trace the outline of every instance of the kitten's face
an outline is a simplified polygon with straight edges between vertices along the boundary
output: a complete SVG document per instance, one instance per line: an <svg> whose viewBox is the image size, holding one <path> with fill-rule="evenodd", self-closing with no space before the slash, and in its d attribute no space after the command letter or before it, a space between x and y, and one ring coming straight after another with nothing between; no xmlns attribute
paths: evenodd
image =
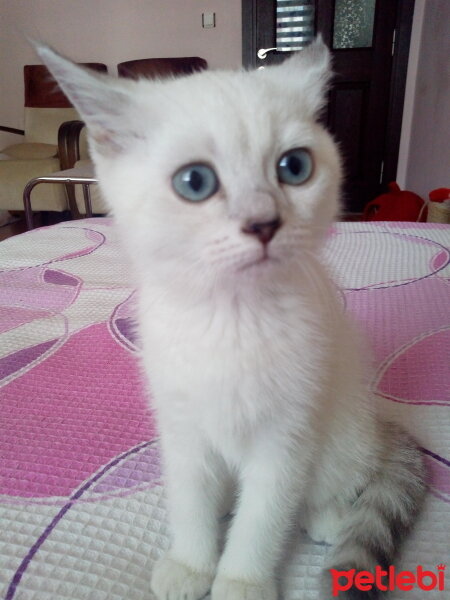
<svg viewBox="0 0 450 600"><path fill-rule="evenodd" d="M287 65L249 73L207 72L168 82L101 82L82 73L83 81L75 80L79 69L70 65L71 72L67 75L65 62L47 63L90 127L91 145L102 190L117 220L139 273L169 283L176 278L204 288L241 285L254 279L269 281L285 274L314 250L336 212L340 177L339 159L332 140L316 121L327 64L327 54L316 49L313 57L304 55L299 65ZM89 95L79 91L90 85Z"/></svg>

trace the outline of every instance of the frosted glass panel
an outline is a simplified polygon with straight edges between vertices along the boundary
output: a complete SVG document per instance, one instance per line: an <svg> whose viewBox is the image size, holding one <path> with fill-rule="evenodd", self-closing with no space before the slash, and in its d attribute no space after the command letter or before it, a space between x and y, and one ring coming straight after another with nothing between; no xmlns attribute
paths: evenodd
<svg viewBox="0 0 450 600"><path fill-rule="evenodd" d="M291 51L300 50L310 43L314 37L314 18L315 0L277 0L276 5L276 46L278 51Z"/></svg>
<svg viewBox="0 0 450 600"><path fill-rule="evenodd" d="M372 46L374 18L376 0L336 0L335 5L333 46L335 49L350 48L360 48Z"/></svg>

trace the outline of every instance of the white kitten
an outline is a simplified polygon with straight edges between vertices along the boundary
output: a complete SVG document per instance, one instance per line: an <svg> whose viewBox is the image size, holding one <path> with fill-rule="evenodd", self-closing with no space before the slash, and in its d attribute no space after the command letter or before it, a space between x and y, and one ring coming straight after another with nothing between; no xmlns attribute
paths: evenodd
<svg viewBox="0 0 450 600"><path fill-rule="evenodd" d="M162 443L173 544L167 556L155 567L151 585L159 600L198 600L212 588L212 600L276 600L276 569L293 517L302 503L306 527L314 539L336 542L327 567L369 569L390 563L400 539L411 526L424 494L422 460L414 443L399 427L381 422L366 391L360 347L342 310L335 290L317 256L327 228L337 212L341 169L335 144L317 120L329 74L329 54L321 40L279 66L255 72L207 72L169 81L126 81L92 75L43 46L37 50L88 125L91 148L103 194L110 205L129 256L140 294L139 321L145 367L157 410ZM226 482L232 477L237 484L237 499L227 541L221 557L218 548L218 519ZM326 569L321 599L331 597L330 579ZM369 598L355 589L341 594L341 598Z"/></svg>

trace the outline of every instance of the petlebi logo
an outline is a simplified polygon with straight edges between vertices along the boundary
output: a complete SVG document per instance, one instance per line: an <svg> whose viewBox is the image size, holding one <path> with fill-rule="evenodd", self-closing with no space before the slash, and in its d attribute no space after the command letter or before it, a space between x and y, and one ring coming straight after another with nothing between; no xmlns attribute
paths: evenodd
<svg viewBox="0 0 450 600"><path fill-rule="evenodd" d="M356 571L356 569L342 570L331 569L332 583L332 592L334 597L339 597L339 592L348 591L353 587L363 591L369 591L374 588L383 591L389 591L398 590L407 591L418 588L424 591L436 590L445 591L445 564L438 564L435 571L425 570L422 565L418 565L415 571L397 571L394 566L389 566L387 570L379 566L376 567L374 572L368 571Z"/></svg>

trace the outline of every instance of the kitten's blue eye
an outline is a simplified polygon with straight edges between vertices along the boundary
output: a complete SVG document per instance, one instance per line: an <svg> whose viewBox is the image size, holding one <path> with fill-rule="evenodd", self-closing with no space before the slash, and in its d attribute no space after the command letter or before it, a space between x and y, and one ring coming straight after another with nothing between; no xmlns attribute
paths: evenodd
<svg viewBox="0 0 450 600"><path fill-rule="evenodd" d="M193 202L200 202L209 198L218 190L219 182L215 171L209 166L202 164L192 164L184 167L177 171L172 179L173 189L184 199Z"/></svg>
<svg viewBox="0 0 450 600"><path fill-rule="evenodd" d="M285 153L280 159L277 166L277 172L279 181L290 185L299 185L306 182L311 176L313 169L313 161L310 152L304 148L296 148Z"/></svg>

